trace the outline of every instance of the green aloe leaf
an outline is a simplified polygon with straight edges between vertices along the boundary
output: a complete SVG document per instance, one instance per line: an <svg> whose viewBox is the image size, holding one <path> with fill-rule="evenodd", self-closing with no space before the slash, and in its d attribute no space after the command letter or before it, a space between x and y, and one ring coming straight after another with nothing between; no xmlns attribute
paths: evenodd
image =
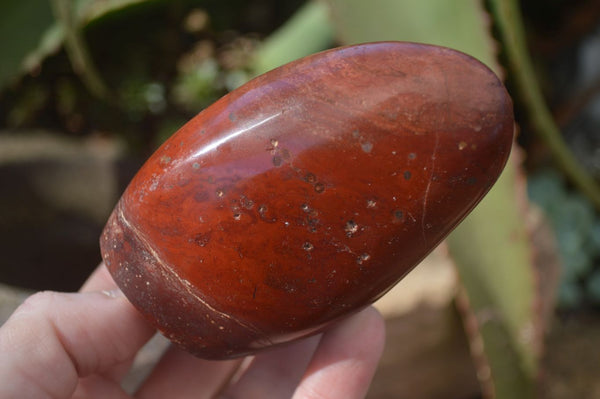
<svg viewBox="0 0 600 399"><path fill-rule="evenodd" d="M506 54L511 75L517 87L519 95L527 111L532 127L552 152L556 163L576 186L584 194L593 202L597 209L600 209L600 186L578 161L565 143L561 133L546 104L527 48L523 24L517 0L490 0L490 5Z"/></svg>
<svg viewBox="0 0 600 399"><path fill-rule="evenodd" d="M485 397L520 399L531 397L537 372L540 320L533 307L537 299L535 268L532 262L530 240L524 225L524 216L517 204L526 204L526 199L516 183L524 178L518 175L516 163L511 161L496 185L482 202L448 239L449 248L463 284L462 293L458 298L465 317L465 326L472 340L471 346ZM345 43L387 40L413 41L441 45L457 49L473 56L502 76L502 71L496 59L496 45L490 34L489 18L480 1L474 0L373 0L368 2L359 0L329 0L338 37Z"/></svg>
<svg viewBox="0 0 600 399"><path fill-rule="evenodd" d="M86 25L110 14L125 11L128 9L138 6L144 6L145 3L158 3L165 0L74 0L74 6L78 16L78 20L81 25Z"/></svg>
<svg viewBox="0 0 600 399"><path fill-rule="evenodd" d="M64 39L67 52L74 70L80 77L91 93L100 98L105 97L107 93L107 89L98 73L89 53L82 31L76 8L76 3L70 0L51 0L53 10L60 27L64 33Z"/></svg>
<svg viewBox="0 0 600 399"><path fill-rule="evenodd" d="M463 223L451 234L447 241L453 260L457 266L467 301L459 301L466 320L467 331L473 342L482 342L481 348L472 345L476 359L484 363L480 370L489 370L478 375L488 397L509 398L530 398L534 390L534 382L538 372L537 367L541 319L533 307L537 300L536 277L530 244L530 238L524 222L525 216L519 206L526 204L525 189L518 184L525 180L518 172L516 161L508 162L504 172L494 187Z"/></svg>
<svg viewBox="0 0 600 399"><path fill-rule="evenodd" d="M56 50L56 44L52 37L56 33L52 31L54 20L52 11L47 1L29 0L2 0L0 4L0 55L1 59L0 66L0 88L16 80L19 76L32 70L37 64L35 60L36 54L43 54Z"/></svg>
<svg viewBox="0 0 600 399"><path fill-rule="evenodd" d="M122 11L128 8L149 3L156 3L158 0L34 0L1 0L0 5L0 55L2 60L0 64L0 89L37 68L45 58L59 50L66 40L78 31L91 23L111 13ZM70 51L79 54L85 54L85 45L80 37L78 40L71 40ZM57 4L62 4L61 10L69 9L73 11L70 22L58 9ZM91 76L93 87L97 87L98 82L94 82L95 76ZM84 58L84 64L88 69L90 61ZM82 65L75 65L76 69Z"/></svg>
<svg viewBox="0 0 600 399"><path fill-rule="evenodd" d="M329 15L327 6L323 1L314 0L306 2L286 23L264 40L260 48L255 55L252 67L253 73L257 75L268 71L286 63L294 60L328 48L333 43L333 29L329 20Z"/></svg>
<svg viewBox="0 0 600 399"><path fill-rule="evenodd" d="M494 43L489 33L488 19L480 2L476 0L398 0L327 0L331 7L332 18L338 38L344 43L349 44L363 42L390 40L410 41L433 44L450 47L474 56L498 73L500 69L496 61Z"/></svg>

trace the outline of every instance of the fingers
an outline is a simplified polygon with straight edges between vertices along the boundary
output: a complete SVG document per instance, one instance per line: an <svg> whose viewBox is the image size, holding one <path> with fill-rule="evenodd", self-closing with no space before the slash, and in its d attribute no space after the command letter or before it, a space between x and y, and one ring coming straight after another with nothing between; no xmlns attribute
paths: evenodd
<svg viewBox="0 0 600 399"><path fill-rule="evenodd" d="M0 364L0 381L11 381L11 384L0 384L0 397L104 397L127 397L118 384L121 373L114 372L128 366L141 347L155 332L116 288L106 268L101 264L84 285L80 294L39 293L29 298L0 329L0 351L3 355ZM326 333L257 355L240 376L223 388L240 365L240 360L217 362L198 359L175 348L167 351L136 396L146 399L166 397L212 397L220 392L224 398L246 398L263 397L266 391L272 398L285 397L303 398L316 397L341 398L360 398L365 396L383 348L384 332L381 316L374 309L370 308L340 323ZM96 290L112 290L103 294Z"/></svg>
<svg viewBox="0 0 600 399"><path fill-rule="evenodd" d="M235 398L301 398L361 398L365 396L382 352L385 338L383 319L374 308L369 308L339 323L322 335L314 336L296 343L259 354L255 358L238 380L233 382L219 397L228 399Z"/></svg>
<svg viewBox="0 0 600 399"><path fill-rule="evenodd" d="M229 380L240 364L242 360L216 361L210 361L197 358L177 348L172 346L166 352L135 396L141 399L151 399L174 398L182 399L191 398L207 398L215 396Z"/></svg>
<svg viewBox="0 0 600 399"><path fill-rule="evenodd" d="M11 381L11 384L0 384L0 396L15 397L71 397L80 378L94 374L104 375L117 365L131 361L138 350L155 332L121 294L114 297L97 292L91 293L67 294L44 292L31 296L15 312L0 330L0 351L2 358L0 365L0 381Z"/></svg>
<svg viewBox="0 0 600 399"><path fill-rule="evenodd" d="M356 315L339 323L335 328L326 332L319 345L293 398L328 398L332 399L341 398L347 399L361 398L365 396L383 350L385 335L384 323L380 314L374 308L370 307Z"/></svg>
<svg viewBox="0 0 600 399"><path fill-rule="evenodd" d="M104 263L102 262L94 271L88 278L81 288L79 292L87 292L100 291L104 290L109 291L117 289L117 286L109 272Z"/></svg>
<svg viewBox="0 0 600 399"><path fill-rule="evenodd" d="M320 334L300 341L296 343L267 351L256 356L249 365L247 369L238 380L232 383L220 397L225 398L264 398L268 391L268 398L290 398L302 377L320 340Z"/></svg>
<svg viewBox="0 0 600 399"><path fill-rule="evenodd" d="M219 393L218 397L225 398L264 398L267 391L270 398L290 398L302 376L319 341L319 335L299 342L295 344L274 349L258 355L252 359L245 359L251 361L248 367L235 382L229 384L231 377L239 368L242 360L218 361L209 361L196 358L174 347L168 350L136 395L139 399L148 399L170 397L185 398L214 397Z"/></svg>
<svg viewBox="0 0 600 399"><path fill-rule="evenodd" d="M102 261L80 288L79 292L96 292L103 291L108 294L122 295L104 263ZM132 357L131 362L127 362L120 365L117 365L108 372L106 376L115 381L120 381L129 371L134 360ZM81 379L78 387L78 391L86 391L91 384L89 379ZM113 397L111 396L103 396L106 397Z"/></svg>
<svg viewBox="0 0 600 399"><path fill-rule="evenodd" d="M112 380L98 375L93 375L88 377L81 379L74 394L69 398L74 399L106 398L117 399L131 399L131 397L123 390L119 384Z"/></svg>

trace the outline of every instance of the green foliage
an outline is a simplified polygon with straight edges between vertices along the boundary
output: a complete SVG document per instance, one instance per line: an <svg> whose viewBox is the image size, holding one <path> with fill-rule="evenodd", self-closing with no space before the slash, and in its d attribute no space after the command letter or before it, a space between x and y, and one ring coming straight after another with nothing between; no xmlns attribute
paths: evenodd
<svg viewBox="0 0 600 399"><path fill-rule="evenodd" d="M206 107L217 99L219 94L215 83L219 78L219 68L217 62L213 59L206 59L189 71L181 73L173 88L173 97L176 102L191 111Z"/></svg>
<svg viewBox="0 0 600 399"><path fill-rule="evenodd" d="M59 35L54 25L54 17L48 2L35 0L3 0L0 4L0 52L2 59L0 63L0 88L16 80L22 73L30 71L37 65L37 61L44 55L56 49L56 36Z"/></svg>
<svg viewBox="0 0 600 399"><path fill-rule="evenodd" d="M107 94L107 88L98 73L89 53L86 42L83 37L82 32L82 24L80 23L79 16L75 7L76 3L70 0L51 0L57 21L64 34L65 45L75 72L79 74L89 90L94 95L98 97L105 97Z"/></svg>
<svg viewBox="0 0 600 399"><path fill-rule="evenodd" d="M495 17L495 21L502 38L503 47L507 57L511 75L518 89L518 93L526 108L529 120L535 131L553 153L554 161L577 187L584 194L600 209L600 186L574 156L565 143L560 132L544 99L527 47L523 24L517 0L490 0L491 8Z"/></svg>
<svg viewBox="0 0 600 399"><path fill-rule="evenodd" d="M519 198L517 186L517 169L514 162L509 162L504 172L492 190L448 239L451 254L459 270L460 277L468 298L469 308L465 311L478 321L480 335L484 344L485 357L491 370L491 375L497 398L531 398L537 373L537 352L540 336L539 316L534 311L534 304L537 299L535 270L532 265L530 242L523 220L524 216L516 205L525 202L527 198Z"/></svg>
<svg viewBox="0 0 600 399"><path fill-rule="evenodd" d="M558 295L559 305L564 308L574 308L581 305L586 301L595 304L600 304L600 267L596 265L600 257L600 220L597 216L593 205L588 198L577 192L569 190L563 176L553 169L548 169L530 175L528 181L528 192L530 199L543 209L556 233L559 252L563 266Z"/></svg>
<svg viewBox="0 0 600 399"><path fill-rule="evenodd" d="M435 44L454 48L474 56L499 74L499 68L495 58L493 43L491 38L482 6L478 1L450 0L405 0L401 1L389 0L328 0L331 5L333 22L339 37L344 43L353 43L386 40L399 40Z"/></svg>
<svg viewBox="0 0 600 399"><path fill-rule="evenodd" d="M483 342L483 353L473 353L479 360L481 375L490 374L489 378L482 377L484 392L491 396L514 399L531 397L537 372L537 344L534 333L539 327L533 305L536 299L535 278L530 251L530 242L522 222L523 216L517 206L517 172L514 164L509 164L499 181L485 199L447 240L462 281L468 304L463 311L467 320L475 320L476 330L469 331L472 341ZM483 8L479 2L458 0L410 1L376 0L372 2L331 0L335 27L346 43L382 40L399 40L432 43L458 49L479 59L498 73L500 69L496 61L495 47Z"/></svg>
<svg viewBox="0 0 600 399"><path fill-rule="evenodd" d="M313 0L307 2L298 12L279 29L273 33L264 41L256 53L252 70L257 75L263 73L296 59L325 49L330 46L333 41L334 32L329 20L329 11L323 1Z"/></svg>
<svg viewBox="0 0 600 399"><path fill-rule="evenodd" d="M76 55L75 63L83 62L82 71L88 74L92 65L85 59L86 55L85 45L78 33L79 29L94 21L114 12L122 11L129 7L154 0L112 0L108 1L92 0L5 0L0 3L0 52L2 59L0 66L0 89L6 85L15 81L24 74L30 72L39 66L45 58L59 50L66 38ZM94 82L91 87L98 84Z"/></svg>
<svg viewBox="0 0 600 399"><path fill-rule="evenodd" d="M592 272L585 282L585 289L586 294L591 302L596 305L600 305L600 269L597 269L593 272Z"/></svg>

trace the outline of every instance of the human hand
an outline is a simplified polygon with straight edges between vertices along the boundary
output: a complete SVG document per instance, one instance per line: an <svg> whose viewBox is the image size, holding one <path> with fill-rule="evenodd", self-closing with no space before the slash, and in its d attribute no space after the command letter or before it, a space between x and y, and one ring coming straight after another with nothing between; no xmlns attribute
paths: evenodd
<svg viewBox="0 0 600 399"><path fill-rule="evenodd" d="M117 288L105 267L101 265L92 275L78 293L41 292L28 298L13 314L0 329L0 398L131 398L121 387L120 382L131 366L137 352L155 333ZM217 361L199 359L174 347L168 349L135 394L135 398L290 398L360 398L365 396L383 349L384 329L382 317L371 307L335 325L324 333L244 359Z"/></svg>

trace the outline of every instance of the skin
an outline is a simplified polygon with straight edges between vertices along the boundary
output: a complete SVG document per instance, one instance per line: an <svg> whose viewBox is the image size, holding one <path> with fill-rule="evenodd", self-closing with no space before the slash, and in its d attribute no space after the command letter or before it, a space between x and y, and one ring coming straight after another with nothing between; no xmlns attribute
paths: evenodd
<svg viewBox="0 0 600 399"><path fill-rule="evenodd" d="M0 398L131 398L120 386L120 381L127 373L137 352L155 333L117 288L105 267L101 265L77 293L40 292L30 297L17 309L0 329ZM361 398L365 396L382 352L385 338L383 320L374 308L370 307L340 322L322 334L248 358L224 361L210 361L196 358L173 347L167 350L133 397L138 398L265 398Z"/></svg>

